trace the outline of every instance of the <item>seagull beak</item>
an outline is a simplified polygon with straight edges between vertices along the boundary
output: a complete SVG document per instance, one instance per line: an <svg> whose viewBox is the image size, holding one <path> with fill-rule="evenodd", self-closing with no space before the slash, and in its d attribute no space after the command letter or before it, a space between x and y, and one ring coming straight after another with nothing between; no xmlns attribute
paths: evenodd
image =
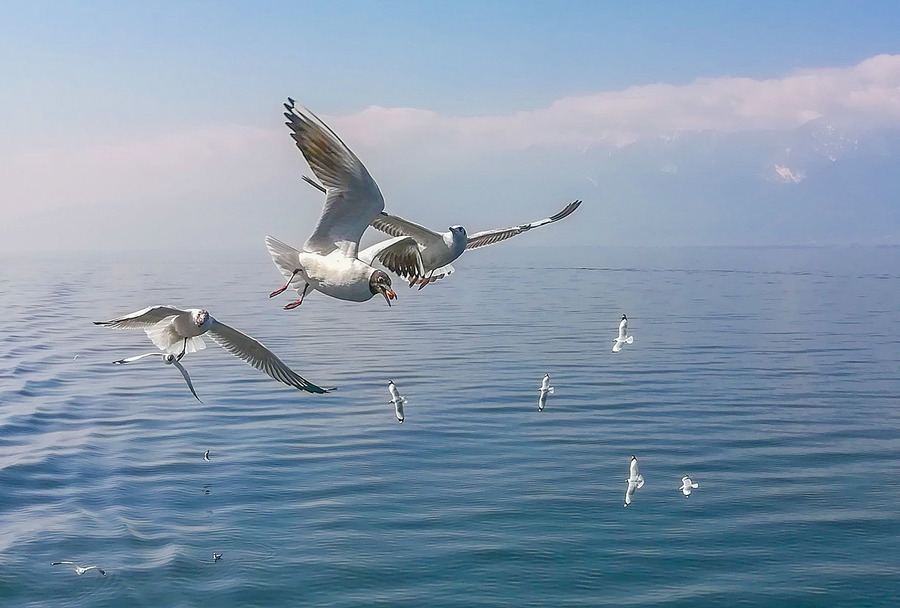
<svg viewBox="0 0 900 608"><path fill-rule="evenodd" d="M389 306L391 306L391 299L397 299L396 293L389 288L383 287L381 290L381 292Z"/></svg>

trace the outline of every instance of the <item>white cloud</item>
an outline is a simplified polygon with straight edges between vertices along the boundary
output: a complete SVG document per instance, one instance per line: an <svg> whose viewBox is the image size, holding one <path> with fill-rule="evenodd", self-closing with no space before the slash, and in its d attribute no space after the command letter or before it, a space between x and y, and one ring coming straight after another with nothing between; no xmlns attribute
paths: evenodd
<svg viewBox="0 0 900 608"><path fill-rule="evenodd" d="M714 131L729 132L794 128L823 115L840 125L869 127L900 127L900 55L878 55L851 67L800 70L779 79L758 80L747 78L704 78L685 85L655 84L636 86L619 91L559 99L547 108L504 115L467 117L445 116L423 109L370 107L354 115L333 118L329 121L341 132L348 132L365 145L380 146L415 142L436 147L452 146L473 149L522 148L534 146L582 147L596 144L627 145L642 138L667 136L682 131Z"/></svg>

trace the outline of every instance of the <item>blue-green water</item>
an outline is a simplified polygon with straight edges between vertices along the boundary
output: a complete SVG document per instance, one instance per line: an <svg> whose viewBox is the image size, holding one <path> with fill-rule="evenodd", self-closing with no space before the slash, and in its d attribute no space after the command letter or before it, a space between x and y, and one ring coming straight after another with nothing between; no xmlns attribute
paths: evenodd
<svg viewBox="0 0 900 608"><path fill-rule="evenodd" d="M895 249L534 250L499 247L464 255L457 274L418 293L401 288L399 302L342 303L316 294L292 312L265 296L282 281L261 248L246 253L89 255L40 259L5 256L0 263L0 605L72 607L133 606L758 606L896 606L900 589L900 251ZM90 323L154 304L207 307L218 318L260 339L307 379L340 389L326 396L303 394L270 380L214 345L184 359L204 404L194 401L174 368L151 363L119 367L109 361L154 349L142 332L113 332ZM630 455L637 455L647 484L622 508ZM397 425L385 386L392 378L408 398L405 423ZM615 355L610 352L621 312L627 312L634 344ZM556 389L543 413L537 412L537 389L546 371ZM49 564L69 559L106 568L104 577ZM677 490L685 473L701 484L688 500Z"/></svg>

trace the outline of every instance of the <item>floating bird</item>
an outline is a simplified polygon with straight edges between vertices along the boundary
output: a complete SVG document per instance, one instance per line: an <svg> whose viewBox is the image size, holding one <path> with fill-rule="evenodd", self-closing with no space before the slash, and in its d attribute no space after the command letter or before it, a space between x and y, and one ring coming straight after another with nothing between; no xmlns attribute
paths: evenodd
<svg viewBox="0 0 900 608"><path fill-rule="evenodd" d="M284 309L292 309L301 305L308 291L312 289L341 300L363 302L380 293L389 305L397 296L391 288L391 279L385 272L370 265L377 259L394 273L424 272L418 246L412 237L390 239L359 252L359 241L366 228L384 208L383 195L365 167L333 131L309 111L285 103L287 123L293 138L315 174L325 186L326 198L317 226L300 251L270 236L266 236L266 245L275 264L286 280L285 286L270 293L271 298L292 287L301 295L299 299L286 305Z"/></svg>
<svg viewBox="0 0 900 608"><path fill-rule="evenodd" d="M210 461L209 455L210 451L211 450L206 450L206 451L203 457L204 461Z"/></svg>
<svg viewBox="0 0 900 608"><path fill-rule="evenodd" d="M202 403L194 388L190 377L185 367L181 364L176 355L169 353L162 353L154 352L135 356L115 361L112 363L118 365L125 364L140 360L149 357L160 357L165 364L169 365L173 365L178 369L185 380L191 392L196 399Z"/></svg>
<svg viewBox="0 0 900 608"><path fill-rule="evenodd" d="M213 552L212 556L213 556L214 563L218 561L222 558L223 554Z"/></svg>
<svg viewBox="0 0 900 608"><path fill-rule="evenodd" d="M463 226L457 225L449 227L448 232L440 233L405 219L382 212L370 223L374 228L396 237L408 236L414 238L421 252L425 272L412 273L413 267L403 268L399 271L389 267L393 271L410 281L410 287L418 283L419 289L452 273L454 269L451 263L468 250L494 244L520 234L534 228L558 221L568 216L580 206L582 200L576 200L568 205L560 212L547 218L526 224L504 228L482 231L469 236ZM307 176L302 176L305 181L322 191L326 191L323 187Z"/></svg>
<svg viewBox="0 0 900 608"><path fill-rule="evenodd" d="M619 332L618 337L614 339L615 343L612 350L613 353L619 352L624 344L632 344L634 340L632 336L627 335L627 318L625 314L623 314L619 326Z"/></svg>
<svg viewBox="0 0 900 608"><path fill-rule="evenodd" d="M628 485L626 490L624 506L626 507L630 505L632 501L632 496L635 490L641 488L644 484L644 477L640 474L636 457L632 455L630 463L630 474L628 479L626 479Z"/></svg>
<svg viewBox="0 0 900 608"><path fill-rule="evenodd" d="M176 363L186 354L204 350L206 346L201 336L207 333L215 342L234 355L278 381L301 390L314 393L324 393L334 389L318 387L297 374L258 341L216 320L206 310L198 309L183 310L170 306L152 306L109 321L95 322L95 324L119 329L143 329L156 346L167 353L174 355ZM182 371L189 385L191 384L186 372Z"/></svg>
<svg viewBox="0 0 900 608"><path fill-rule="evenodd" d="M685 475L682 479L682 486L679 488L682 492L686 498L690 496L692 489L697 489L700 485L697 483L692 481L688 475Z"/></svg>
<svg viewBox="0 0 900 608"><path fill-rule="evenodd" d="M75 562L71 561L58 561L50 563L52 566L61 565L69 565L73 566L75 571L77 575L81 575L85 574L88 570L97 570L100 574L104 576L106 575L106 571L101 568L97 566L92 566L82 567L78 566Z"/></svg>
<svg viewBox="0 0 900 608"><path fill-rule="evenodd" d="M549 374L545 374L544 378L543 376L541 387L539 389L540 394L539 399L539 411L543 410L545 406L548 394L552 394L554 391L554 387L549 386Z"/></svg>
<svg viewBox="0 0 900 608"><path fill-rule="evenodd" d="M391 381L389 381L388 389L391 396L390 402L395 406L395 413L399 423L404 422L404 404L407 403L407 399L401 396L395 384Z"/></svg>

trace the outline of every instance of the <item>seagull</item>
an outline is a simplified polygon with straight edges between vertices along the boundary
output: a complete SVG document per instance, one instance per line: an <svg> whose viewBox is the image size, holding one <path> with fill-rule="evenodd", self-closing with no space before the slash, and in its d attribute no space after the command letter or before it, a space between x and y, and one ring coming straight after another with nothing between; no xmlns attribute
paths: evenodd
<svg viewBox="0 0 900 608"><path fill-rule="evenodd" d="M118 365L125 364L140 360L149 357L160 357L165 364L170 365L174 365L180 371L186 382L191 392L196 399L202 403L194 388L190 377L185 367L181 364L176 355L169 353L152 352L115 361L112 363Z"/></svg>
<svg viewBox="0 0 900 608"><path fill-rule="evenodd" d="M388 265L388 268L402 277L406 277L410 282L409 287L419 284L419 289L452 273L454 269L451 263L468 250L494 244L520 234L534 228L558 221L573 213L581 204L582 200L576 200L568 205L561 211L547 218L522 225L483 231L468 236L465 228L460 225L449 226L448 232L437 232L421 225L387 213L383 211L370 223L374 228L395 237L408 236L414 238L419 248L425 272L412 273L410 268L402 268L399 272ZM323 192L327 191L323 187L307 176L302 176L305 181Z"/></svg>
<svg viewBox="0 0 900 608"><path fill-rule="evenodd" d="M414 239L406 236L387 240L359 252L359 241L366 228L384 210L384 200L379 188L362 163L329 127L308 110L289 103L284 105L292 137L315 174L325 186L326 198L321 216L314 230L300 251L270 236L266 236L266 245L274 263L286 280L284 286L270 293L273 298L292 286L300 295L299 299L286 305L284 309L292 309L301 305L308 291L312 289L338 299L359 302L366 301L380 293L389 305L397 296L391 288L391 279L385 272L371 266L376 259L397 274L424 272L421 255Z"/></svg>
<svg viewBox="0 0 900 608"><path fill-rule="evenodd" d="M632 455L630 463L630 474L628 479L626 479L628 485L626 490L624 506L626 507L630 505L632 501L632 496L635 490L641 488L644 484L644 477L640 474L636 457Z"/></svg>
<svg viewBox="0 0 900 608"><path fill-rule="evenodd" d="M401 396L395 384L391 381L389 381L388 389L391 396L390 402L395 406L395 413L399 423L404 422L404 404L407 403L407 399Z"/></svg>
<svg viewBox="0 0 900 608"><path fill-rule="evenodd" d="M627 318L625 314L623 314L619 326L619 332L618 337L613 340L615 343L612 350L615 353L619 352L624 344L632 344L634 340L633 336L627 335Z"/></svg>
<svg viewBox="0 0 900 608"><path fill-rule="evenodd" d="M78 566L75 562L71 561L58 561L50 563L52 566L61 565L72 565L77 575L83 575L88 571L93 569L97 570L100 574L104 576L106 575L106 571L101 568L97 566L92 566L82 567Z"/></svg>
<svg viewBox="0 0 900 608"><path fill-rule="evenodd" d="M156 346L167 353L173 355L176 363L186 354L204 350L206 346L201 336L206 333L218 344L234 355L278 381L301 390L313 393L324 393L334 389L320 387L309 382L289 368L281 360L258 341L218 321L203 309L179 309L172 306L152 306L127 315L107 321L93 322L98 325L121 329L143 329ZM187 372L182 371L187 383L191 385ZM129 360L122 360L116 363L123 363Z"/></svg>
<svg viewBox="0 0 900 608"><path fill-rule="evenodd" d="M539 411L543 410L545 406L548 394L552 394L554 391L554 387L550 387L549 384L550 379L549 374L545 374L544 378L543 376L541 387L539 389L540 394L539 399Z"/></svg>
<svg viewBox="0 0 900 608"><path fill-rule="evenodd" d="M213 552L212 556L213 556L214 563L218 561L222 558L223 554Z"/></svg>
<svg viewBox="0 0 900 608"><path fill-rule="evenodd" d="M206 451L203 457L204 461L210 461L209 455L210 451L211 450L206 450Z"/></svg>
<svg viewBox="0 0 900 608"><path fill-rule="evenodd" d="M690 496L692 489L695 489L699 487L698 483L692 481L688 475L685 475L682 479L682 486L679 488L682 492L686 498Z"/></svg>

